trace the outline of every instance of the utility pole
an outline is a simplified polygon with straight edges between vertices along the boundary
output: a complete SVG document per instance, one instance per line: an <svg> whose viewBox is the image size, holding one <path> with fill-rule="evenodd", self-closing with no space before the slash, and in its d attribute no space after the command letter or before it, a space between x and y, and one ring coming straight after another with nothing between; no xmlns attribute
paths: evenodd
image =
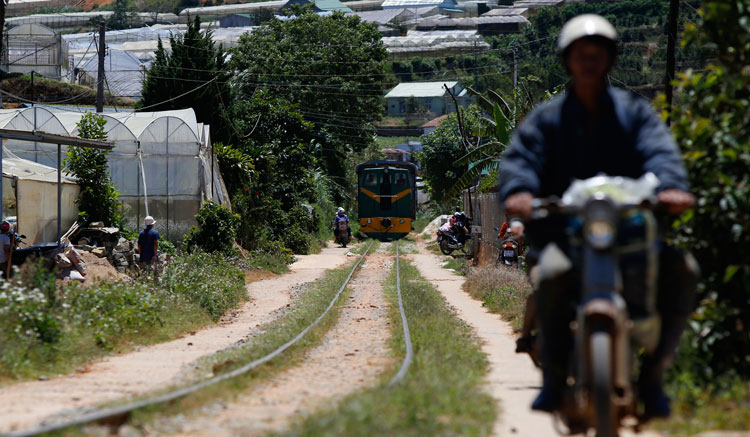
<svg viewBox="0 0 750 437"><path fill-rule="evenodd" d="M99 113L103 112L104 90L104 70L106 50L105 39L105 24L102 20L99 24L98 62L97 87L96 112Z"/></svg>
<svg viewBox="0 0 750 437"><path fill-rule="evenodd" d="M34 82L35 74L35 70L30 71L31 82L31 86L30 84L31 92L31 104L32 108L34 106L35 98L35 89Z"/></svg>
<svg viewBox="0 0 750 437"><path fill-rule="evenodd" d="M667 56L666 63L665 86L665 96L668 109L671 113L673 98L673 91L672 82L675 77L675 51L677 36L677 27L679 11L679 0L670 0L670 4L668 22ZM667 118L667 122L668 126L671 122L671 118Z"/></svg>
<svg viewBox="0 0 750 437"><path fill-rule="evenodd" d="M473 86L476 90L478 86L477 83L478 79L477 74L478 67L477 52L477 43L475 39L474 44L474 81Z"/></svg>
<svg viewBox="0 0 750 437"><path fill-rule="evenodd" d="M5 38L5 20L6 10L9 0L0 0L0 65L4 65L7 60L5 57L6 53L6 49L7 42ZM0 94L0 109L4 108L3 103L2 94ZM2 79L0 76L0 91L2 88ZM1 207L0 212L1 214Z"/></svg>
<svg viewBox="0 0 750 437"><path fill-rule="evenodd" d="M517 86L517 76L518 72L517 59L517 51L515 47L514 47L512 51L513 57L513 85L514 91Z"/></svg>

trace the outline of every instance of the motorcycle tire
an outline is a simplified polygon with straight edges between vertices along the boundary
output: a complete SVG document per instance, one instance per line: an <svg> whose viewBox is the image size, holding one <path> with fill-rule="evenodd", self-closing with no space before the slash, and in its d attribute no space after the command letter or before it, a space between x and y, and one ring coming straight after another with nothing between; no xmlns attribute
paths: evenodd
<svg viewBox="0 0 750 437"><path fill-rule="evenodd" d="M439 245L441 252L445 255L451 255L454 250L455 249L452 249L447 247L447 243L444 239L443 241L441 241Z"/></svg>
<svg viewBox="0 0 750 437"><path fill-rule="evenodd" d="M611 335L605 331L594 331L590 338L590 347L592 387L592 398L594 402L595 422L596 437L617 437L617 429L616 408L613 401L612 345Z"/></svg>

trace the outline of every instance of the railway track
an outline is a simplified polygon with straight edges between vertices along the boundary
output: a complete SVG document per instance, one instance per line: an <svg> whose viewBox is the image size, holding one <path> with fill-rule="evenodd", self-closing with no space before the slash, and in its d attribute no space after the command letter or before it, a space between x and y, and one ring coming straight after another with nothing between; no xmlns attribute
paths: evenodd
<svg viewBox="0 0 750 437"><path fill-rule="evenodd" d="M372 241L352 267L346 278L324 311L309 325L301 331L293 338L265 356L248 363L227 373L157 396L127 403L123 405L98 409L71 419L50 424L31 429L2 434L3 437L17 437L34 436L62 430L73 427L97 423L110 423L126 417L133 411L147 407L158 405L173 401L203 389L246 373L276 358L302 339L310 330L320 323L335 305L346 288L359 267L370 252ZM396 384L405 376L413 357L413 350L407 321L403 306L400 283L399 261L400 257L398 243L396 242L396 252L395 265L397 278L396 282L398 302L406 343L406 353L400 369L390 382L389 386Z"/></svg>

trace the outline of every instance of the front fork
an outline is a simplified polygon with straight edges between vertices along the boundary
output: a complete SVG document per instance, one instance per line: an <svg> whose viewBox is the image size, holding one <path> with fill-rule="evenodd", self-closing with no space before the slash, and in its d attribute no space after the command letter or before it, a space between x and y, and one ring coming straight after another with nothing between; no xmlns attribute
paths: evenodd
<svg viewBox="0 0 750 437"><path fill-rule="evenodd" d="M583 256L583 299L577 310L576 320L572 324L574 336L573 372L572 379L576 402L580 411L591 411L590 399L591 379L591 358L589 346L592 333L603 330L610 334L612 341L611 362L613 367L612 372L613 400L619 411L626 412L634 404L634 400L631 382L632 360L629 337L631 328L626 303L620 293L622 289L622 279L616 254L612 251L601 251L585 246Z"/></svg>

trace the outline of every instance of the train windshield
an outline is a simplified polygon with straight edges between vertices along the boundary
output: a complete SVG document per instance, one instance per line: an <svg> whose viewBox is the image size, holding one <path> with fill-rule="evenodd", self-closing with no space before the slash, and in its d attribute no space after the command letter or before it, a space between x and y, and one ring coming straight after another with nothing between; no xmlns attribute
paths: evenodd
<svg viewBox="0 0 750 437"><path fill-rule="evenodd" d="M404 170L395 168L373 168L371 169L365 169L362 174L361 187L369 191L378 196L381 210L391 210L394 202L403 196L399 195L405 190L409 190L411 186L408 170Z"/></svg>

